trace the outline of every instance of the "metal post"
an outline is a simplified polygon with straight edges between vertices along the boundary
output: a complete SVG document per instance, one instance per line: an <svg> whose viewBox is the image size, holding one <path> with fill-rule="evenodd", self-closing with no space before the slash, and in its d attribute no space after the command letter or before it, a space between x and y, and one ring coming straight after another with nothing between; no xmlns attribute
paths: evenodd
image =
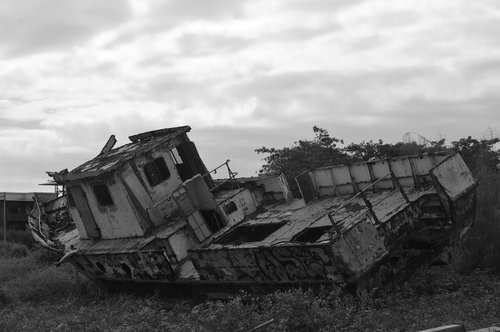
<svg viewBox="0 0 500 332"><path fill-rule="evenodd" d="M334 220L332 215L330 214L328 214L328 217L338 235L342 235L342 232L340 227L336 221Z"/></svg>
<svg viewBox="0 0 500 332"><path fill-rule="evenodd" d="M371 203L368 199L364 194L364 190L360 190L360 189L355 181L355 177L351 177L353 185L356 191L360 193L359 194L364 202L376 224L380 224L380 222L373 209L373 207Z"/></svg>
<svg viewBox="0 0 500 332"><path fill-rule="evenodd" d="M4 191L3 209L3 232L4 234L3 239L6 243L7 241L7 229L6 206L6 194Z"/></svg>
<svg viewBox="0 0 500 332"><path fill-rule="evenodd" d="M389 159L385 160L387 161L389 168L391 177L393 184L393 188L395 189L399 189L400 193L407 203L410 203L409 197L408 197L403 188L399 182L398 178L395 175L392 169L392 167Z"/></svg>

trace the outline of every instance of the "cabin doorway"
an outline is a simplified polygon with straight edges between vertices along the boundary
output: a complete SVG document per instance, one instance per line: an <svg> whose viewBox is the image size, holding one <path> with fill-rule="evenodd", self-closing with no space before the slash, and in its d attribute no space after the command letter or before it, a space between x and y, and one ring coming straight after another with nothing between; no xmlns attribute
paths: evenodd
<svg viewBox="0 0 500 332"><path fill-rule="evenodd" d="M190 141L187 141L173 148L170 152L180 177L183 182L189 179L198 174L205 175L208 171L200 157L194 143ZM208 175L204 176L204 180L208 187L212 188L214 185L212 178Z"/></svg>
<svg viewBox="0 0 500 332"><path fill-rule="evenodd" d="M75 207L80 214L85 231L88 237L92 239L100 238L101 234L100 230L96 222L88 202L87 197L81 186L75 185L68 188L69 206Z"/></svg>

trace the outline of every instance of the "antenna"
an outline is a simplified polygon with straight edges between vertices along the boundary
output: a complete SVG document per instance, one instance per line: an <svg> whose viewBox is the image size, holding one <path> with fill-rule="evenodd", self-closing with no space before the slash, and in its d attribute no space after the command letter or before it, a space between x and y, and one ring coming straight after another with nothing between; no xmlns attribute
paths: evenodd
<svg viewBox="0 0 500 332"><path fill-rule="evenodd" d="M406 132L403 137L403 143L407 144L410 143L415 143L418 145L422 145L426 147L431 147L433 146L432 142L425 137L417 133L413 132Z"/></svg>

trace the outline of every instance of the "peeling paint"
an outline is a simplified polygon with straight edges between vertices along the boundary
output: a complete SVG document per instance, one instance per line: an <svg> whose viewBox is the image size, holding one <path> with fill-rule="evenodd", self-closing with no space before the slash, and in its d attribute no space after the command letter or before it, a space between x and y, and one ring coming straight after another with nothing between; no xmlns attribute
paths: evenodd
<svg viewBox="0 0 500 332"><path fill-rule="evenodd" d="M412 156L306 170L296 178L304 199L292 199L285 176L235 178L227 161L217 168L226 167L230 178L214 182L199 157L194 144L186 137L190 127L178 127L139 134L131 137L132 142L121 147L103 149L100 155L71 171L55 172L54 179L70 188L81 188L81 194L75 202L69 199L69 209L76 228L58 228L64 221L47 224L48 216L32 213L30 226L35 238L45 246L61 253L63 262L68 260L90 278L103 281L158 282L167 284L204 282L221 285L232 284L320 283L355 284L401 271L411 271L414 263L422 261L459 241L465 230L471 228L475 206L475 181L459 155ZM92 189L94 184L105 185L112 199L103 202ZM63 223L73 224L69 217Z"/></svg>

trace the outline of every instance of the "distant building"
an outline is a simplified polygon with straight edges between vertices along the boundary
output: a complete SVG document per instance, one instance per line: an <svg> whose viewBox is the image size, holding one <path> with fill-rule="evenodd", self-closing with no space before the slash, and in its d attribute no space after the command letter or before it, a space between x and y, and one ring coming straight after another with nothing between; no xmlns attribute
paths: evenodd
<svg viewBox="0 0 500 332"><path fill-rule="evenodd" d="M0 192L0 215L1 227L3 230L5 217L7 221L7 229L15 229L22 230L26 229L28 218L28 213L33 209L34 205L33 197L36 195L39 200L46 201L56 198L56 193L36 192L21 193L13 192ZM5 214L4 211L4 206L5 208Z"/></svg>

